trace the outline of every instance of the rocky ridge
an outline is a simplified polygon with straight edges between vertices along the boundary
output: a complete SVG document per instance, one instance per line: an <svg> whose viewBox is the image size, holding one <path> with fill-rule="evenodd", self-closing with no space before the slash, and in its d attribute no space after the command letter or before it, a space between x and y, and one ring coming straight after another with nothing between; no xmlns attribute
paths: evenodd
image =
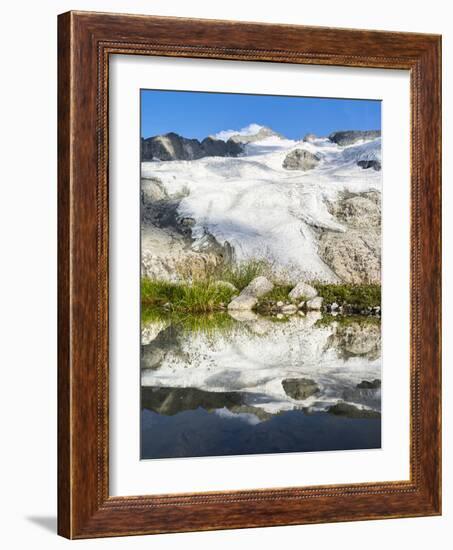
<svg viewBox="0 0 453 550"><path fill-rule="evenodd" d="M155 136L141 140L141 157L142 161L151 161L155 160L162 161L189 160L196 160L201 158L214 156L219 157L235 157L239 155L243 152L243 148L239 143L232 140L225 141L207 137L200 142L199 140L186 138L172 132L163 135Z"/></svg>
<svg viewBox="0 0 453 550"><path fill-rule="evenodd" d="M348 130L346 131L339 131L331 133L328 137L330 141L335 143L343 147L351 145L363 140L370 140L375 139L381 137L381 130L368 130L364 131L360 130Z"/></svg>

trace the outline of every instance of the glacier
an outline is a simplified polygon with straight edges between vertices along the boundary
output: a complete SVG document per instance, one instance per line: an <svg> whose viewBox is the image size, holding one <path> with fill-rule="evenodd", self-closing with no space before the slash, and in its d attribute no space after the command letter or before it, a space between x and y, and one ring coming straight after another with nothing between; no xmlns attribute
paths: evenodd
<svg viewBox="0 0 453 550"><path fill-rule="evenodd" d="M244 153L238 157L207 157L190 161L154 161L141 163L142 189L146 194L147 187L157 180L169 198L178 200L177 217L193 220L191 228L192 250L198 250L206 235L210 235L221 245L229 245L234 252L235 261L240 262L255 259L263 259L273 265L282 276L292 280L318 280L328 282L338 282L342 279L322 258L319 251L319 236L324 232L345 233L349 228L329 211L329 206L346 194L358 194L373 191L381 192L381 171L362 168L357 163L361 161L381 161L381 138L356 143L342 147L326 138L314 138L307 141L295 141L273 133L262 139L244 141ZM302 149L314 154L321 160L316 167L308 171L284 169L282 165L286 155L296 149ZM214 137L227 140L233 136L254 134L259 136L263 127L254 123L245 128L220 132Z"/></svg>

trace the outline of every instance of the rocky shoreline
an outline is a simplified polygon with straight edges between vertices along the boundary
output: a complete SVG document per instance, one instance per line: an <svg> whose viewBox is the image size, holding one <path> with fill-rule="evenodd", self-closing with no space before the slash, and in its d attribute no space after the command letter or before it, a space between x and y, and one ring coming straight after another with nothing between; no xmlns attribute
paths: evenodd
<svg viewBox="0 0 453 550"><path fill-rule="evenodd" d="M309 311L323 311L334 315L343 314L347 315L356 314L364 316L381 316L381 305L369 305L365 306L355 303L328 301L319 295L316 288L304 282L299 282L291 288L286 297L275 298L271 296L275 286L267 277L260 276L251 281L238 295L234 295L227 307L228 311L254 311L267 315L274 315L278 318L298 313L302 315Z"/></svg>

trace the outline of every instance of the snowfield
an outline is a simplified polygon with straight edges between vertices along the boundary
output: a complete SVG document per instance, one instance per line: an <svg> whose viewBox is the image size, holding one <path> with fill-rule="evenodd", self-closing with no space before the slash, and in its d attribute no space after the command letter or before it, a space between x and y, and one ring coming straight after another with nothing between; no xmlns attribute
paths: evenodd
<svg viewBox="0 0 453 550"><path fill-rule="evenodd" d="M274 135L264 139L246 143L244 155L236 158L208 157L190 161L155 161L142 163L142 187L147 185L147 178L158 178L170 197L184 197L179 201L178 216L193 219L192 233L194 251L202 238L209 232L220 244L229 243L233 249L235 260L265 259L291 278L317 279L332 282L340 280L318 254L318 239L321 229L341 233L347 228L329 213L326 203L334 201L344 192L361 193L373 190L381 191L381 172L373 169L364 169L357 165L358 160L381 160L381 138L345 147L341 147L325 138L315 139L309 142L298 142ZM316 155L321 161L314 169L308 171L284 169L282 165L286 155L295 149L303 149ZM252 125L240 131L229 130L216 135L224 140L241 133L260 132L260 125Z"/></svg>

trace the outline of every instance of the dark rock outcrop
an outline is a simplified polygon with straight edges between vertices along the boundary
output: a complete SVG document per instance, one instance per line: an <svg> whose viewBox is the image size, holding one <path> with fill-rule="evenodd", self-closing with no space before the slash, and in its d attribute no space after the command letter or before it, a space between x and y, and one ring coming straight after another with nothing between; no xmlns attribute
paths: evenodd
<svg viewBox="0 0 453 550"><path fill-rule="evenodd" d="M358 160L357 165L363 169L367 169L372 168L376 171L380 171L381 169L381 162L377 160L373 159L369 160Z"/></svg>
<svg viewBox="0 0 453 550"><path fill-rule="evenodd" d="M339 131L331 133L328 137L330 141L334 142L341 146L351 145L361 140L369 140L378 138L382 135L380 130L368 130L364 131L360 130L348 130L346 131Z"/></svg>
<svg viewBox="0 0 453 550"><path fill-rule="evenodd" d="M167 134L152 137L141 140L141 160L146 161L159 160L163 161L184 160L194 160L210 156L231 157L235 157L242 153L243 149L241 145L231 140L225 141L219 140L209 137L200 142L196 139L191 139L185 138L172 132Z"/></svg>
<svg viewBox="0 0 453 550"><path fill-rule="evenodd" d="M290 170L300 170L305 171L310 170L316 167L320 160L319 157L313 154L308 151L301 149L296 149L287 154L283 162L283 168Z"/></svg>
<svg viewBox="0 0 453 550"><path fill-rule="evenodd" d="M203 156L235 157L242 153L243 150L240 144L236 143L232 140L224 141L215 139L211 137L206 137L201 143L201 148L203 152Z"/></svg>

